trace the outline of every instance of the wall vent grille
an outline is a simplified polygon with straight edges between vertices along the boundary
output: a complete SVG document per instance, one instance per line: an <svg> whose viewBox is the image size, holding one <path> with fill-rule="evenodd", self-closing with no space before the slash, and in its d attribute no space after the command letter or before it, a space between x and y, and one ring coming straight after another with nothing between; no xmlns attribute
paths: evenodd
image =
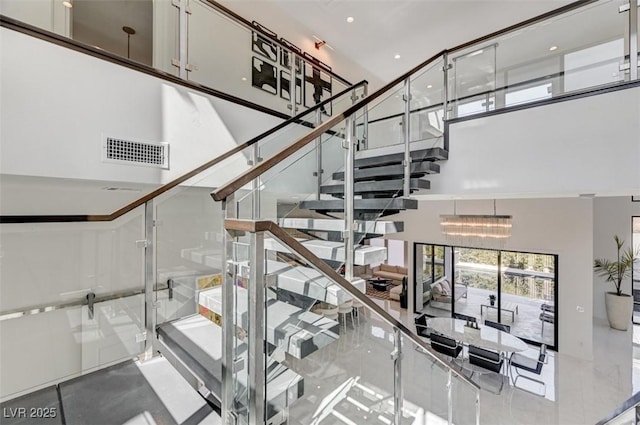
<svg viewBox="0 0 640 425"><path fill-rule="evenodd" d="M103 161L108 162L126 163L127 164L169 169L169 145L166 143L154 143L133 141L128 139L111 137L106 136L103 140Z"/></svg>

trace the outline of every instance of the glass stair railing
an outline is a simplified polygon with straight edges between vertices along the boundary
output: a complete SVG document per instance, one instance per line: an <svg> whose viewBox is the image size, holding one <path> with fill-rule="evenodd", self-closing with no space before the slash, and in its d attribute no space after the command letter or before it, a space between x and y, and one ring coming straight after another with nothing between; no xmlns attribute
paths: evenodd
<svg viewBox="0 0 640 425"><path fill-rule="evenodd" d="M465 424L479 424L479 387L472 383L452 364L436 355L428 345L365 295L363 281L348 281L334 270L331 265L314 255L312 250L271 221L261 221L228 219L224 222L227 230L235 235L228 243L228 279L236 285L227 284L218 291L223 318L232 317L231 323L223 322L227 334L244 342L224 341L234 349L225 351L229 364L243 364L242 369L228 369L227 389L222 392L230 397L222 405L231 407L222 415L239 423L367 424L413 424L434 422ZM287 385L304 383L303 392L282 402L282 385L269 378L267 365L279 362L297 375L300 379L287 381ZM288 262L279 261L267 245L270 238L288 251ZM296 284L283 268L303 280L306 292L291 290ZM244 382L254 382L254 388L247 391ZM247 358L256 362L244 363Z"/></svg>
<svg viewBox="0 0 640 425"><path fill-rule="evenodd" d="M596 425L637 425L640 421L640 392L638 392L623 403L613 412L607 417L597 422Z"/></svg>
<svg viewBox="0 0 640 425"><path fill-rule="evenodd" d="M226 280L222 288L209 291L221 315L226 337L225 364L245 364L245 350L254 361L239 371L227 367L223 416L238 423L389 423L402 424L436 420L459 423L479 423L479 388L451 364L436 356L426 344L365 295L368 283L363 278L369 265L387 261L386 248L365 244L368 239L403 230L403 223L385 218L403 210L417 208L417 201L408 197L412 192L429 189L429 182L422 177L439 171L438 161L448 159L442 135L420 136L404 126L396 141L391 134L385 143L381 138L367 148L367 117L389 114L397 104L396 95L411 96L410 81L423 78L438 67L437 63L391 87L390 95L376 93L377 103L369 98L336 117L224 187L213 191L214 199L222 200L227 227ZM274 403L283 388L275 387L265 375L265 366L276 359L300 377L305 392L276 407ZM408 105L400 112L402 123L426 119ZM432 383L429 396L414 388L427 380ZM240 345L228 336L242 334L244 343ZM247 391L244 382L255 382L255 392ZM398 298L407 296L404 292L392 290ZM357 123L362 123L360 137L356 136ZM262 339L269 349L261 351Z"/></svg>
<svg viewBox="0 0 640 425"><path fill-rule="evenodd" d="M147 357L168 345L167 358L173 353L180 370L186 374L204 364L199 370L204 373L188 380L199 390L214 401L219 397L219 371L217 387L211 388L215 351L220 349L220 340L207 335L213 322L202 323L194 320L199 311L207 313L199 302L199 292L221 283L222 240L222 220L219 207L211 201L210 192L277 150L314 128L318 108L303 112L232 150L113 213L101 215L99 221L83 221L83 216L28 216L28 221L22 224L22 216L1 217L0 232L2 247L3 284L0 295L0 323L3 351L0 367L2 383L1 399L12 398L51 384L136 356ZM363 97L366 83L362 82L329 99L336 114L352 104L354 96ZM25 361L25 347L34 354L53 349L61 355ZM176 338L190 348L180 352ZM160 340L156 340L156 328L166 324L160 331ZM186 317L190 324L178 323ZM211 342L203 343L202 335ZM208 354L213 350L214 360Z"/></svg>
<svg viewBox="0 0 640 425"><path fill-rule="evenodd" d="M637 46L625 47L631 39L615 2L591 1L575 5L438 54L354 105L349 92L332 102L334 115L328 118L312 110L241 147L131 204L115 222L83 224L76 228L44 223L29 225L6 221L2 223L3 281L9 276L14 293L3 284L0 300L3 345L7 335L20 343L2 359L2 397L10 397L142 353L160 350L186 374L193 373L192 386L223 406L224 420L238 419L239 423L277 423L298 418L304 423L419 423L430 420L453 423L479 423L479 388L459 374L455 366L437 356L414 334L365 297L366 283L357 269L385 257L385 252L365 244L368 238L402 230L402 223L385 217L417 206L410 192L428 189L423 178L439 171L438 162L448 159L447 124L454 118L540 100L539 88L527 86L552 76L552 95L558 97L637 84L635 69L624 70L627 58L637 58ZM575 27L588 26L589 37L567 40L568 49L553 49L557 64L575 57L591 46L601 46L608 54L559 74L555 66L547 67L547 57L523 48L522 37L545 33L544 23L561 26L564 19ZM25 352L41 353L50 345L66 351L75 342L73 356L39 356L31 362L18 361ZM44 321L56 329L54 337L40 341L23 339L41 330ZM589 31L594 16L607 15L602 31ZM50 265L51 273L43 274L29 269L32 261ZM605 43L622 34L624 54ZM606 79L614 62L621 72L613 81ZM485 52L496 60L492 71L487 73ZM39 374L20 369L23 364L40 366ZM207 198L213 187L213 198L222 202L223 212ZM91 317L87 295L96 295ZM347 303L358 312L354 323ZM132 290L137 297L117 297ZM264 224L265 218L282 225Z"/></svg>

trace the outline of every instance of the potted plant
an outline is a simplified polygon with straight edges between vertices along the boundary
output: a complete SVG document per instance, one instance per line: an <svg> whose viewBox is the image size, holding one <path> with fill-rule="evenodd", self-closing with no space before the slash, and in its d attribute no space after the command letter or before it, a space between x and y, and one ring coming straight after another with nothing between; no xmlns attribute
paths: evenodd
<svg viewBox="0 0 640 425"><path fill-rule="evenodd" d="M607 292L605 295L605 303L609 324L613 329L622 330L627 330L631 317L633 305L633 300L631 295L623 293L621 287L623 281L631 276L634 262L639 252L630 247L625 250L623 249L624 243L617 235L613 237L617 248L617 260L601 259L594 260L594 271L596 275L605 278L607 282L612 282L615 287L615 292Z"/></svg>
<svg viewBox="0 0 640 425"><path fill-rule="evenodd" d="M400 307L406 309L408 304L407 295L407 278L403 278L402 283L402 289L399 296L400 298Z"/></svg>
<svg viewBox="0 0 640 425"><path fill-rule="evenodd" d="M489 294L489 298L490 304L491 306L495 306L496 299L496 295L495 294L491 294L490 296Z"/></svg>

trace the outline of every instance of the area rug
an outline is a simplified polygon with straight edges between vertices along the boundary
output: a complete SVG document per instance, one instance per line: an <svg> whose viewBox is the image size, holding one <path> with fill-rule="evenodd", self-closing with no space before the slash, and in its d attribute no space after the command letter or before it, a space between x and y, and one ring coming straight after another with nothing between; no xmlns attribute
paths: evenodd
<svg viewBox="0 0 640 425"><path fill-rule="evenodd" d="M367 296L381 299L395 301L390 298L390 294L388 290L386 291L381 291L374 289L372 284L368 282L367 281L366 288L366 294Z"/></svg>

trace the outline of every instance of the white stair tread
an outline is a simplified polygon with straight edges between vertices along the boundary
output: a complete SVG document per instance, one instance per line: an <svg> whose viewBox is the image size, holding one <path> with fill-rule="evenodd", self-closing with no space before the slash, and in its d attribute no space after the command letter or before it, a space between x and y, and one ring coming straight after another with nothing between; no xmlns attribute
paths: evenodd
<svg viewBox="0 0 640 425"><path fill-rule="evenodd" d="M268 302L266 318L267 330L267 340L270 344L283 349L296 358L303 358L315 351L335 341L338 337L339 323L314 313L303 310L295 306L271 298ZM199 304L222 316L222 287L216 287L199 292ZM237 321L244 330L248 328L247 305L248 296L245 288L238 287L236 311L237 315Z"/></svg>
<svg viewBox="0 0 640 425"><path fill-rule="evenodd" d="M267 261L267 273L272 274L276 276L276 287L296 293L334 305L338 305L353 299L349 293L314 269L300 266L292 266L285 263L274 261ZM366 282L362 279L357 278L350 283L361 292L366 294Z"/></svg>
<svg viewBox="0 0 640 425"><path fill-rule="evenodd" d="M165 357L155 357L149 360L137 363L139 369L155 392L177 423L183 423L195 413L206 405L205 400L199 396L170 363ZM208 415L202 423L221 424L220 416L215 411Z"/></svg>
<svg viewBox="0 0 640 425"><path fill-rule="evenodd" d="M216 362L220 364L220 370L215 372L216 376L221 376L222 360L222 328L201 315L197 314L170 323L194 344L202 350ZM298 398L297 384L304 378L270 358L267 365L268 371L267 378L269 390L268 395L269 402L278 399L291 401ZM238 349L238 355L247 365L247 350ZM238 376L239 383L246 387L246 375L241 373ZM278 401L278 405L285 406ZM244 345L238 341L239 345Z"/></svg>
<svg viewBox="0 0 640 425"><path fill-rule="evenodd" d="M189 261L219 270L222 263L222 248L209 248L197 247L195 248L185 248L181 250L181 257Z"/></svg>
<svg viewBox="0 0 640 425"><path fill-rule="evenodd" d="M297 240L318 257L325 260L330 260L343 262L345 258L344 247L344 243L340 242L312 239L307 239L297 238ZM366 265L374 263L380 263L386 261L387 255L387 250L383 247L363 245L355 246L354 253L354 265ZM265 238L264 243L265 249L281 252L289 253L290 250L273 238Z"/></svg>

